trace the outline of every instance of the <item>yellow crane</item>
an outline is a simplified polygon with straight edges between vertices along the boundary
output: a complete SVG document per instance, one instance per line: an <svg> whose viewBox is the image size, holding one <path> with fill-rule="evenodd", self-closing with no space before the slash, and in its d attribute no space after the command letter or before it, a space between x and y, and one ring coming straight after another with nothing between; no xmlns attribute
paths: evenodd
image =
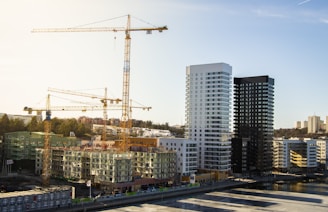
<svg viewBox="0 0 328 212"><path fill-rule="evenodd" d="M50 148L51 144L50 143L51 123L51 119L50 102L50 95L48 95L46 105L46 116L44 122L44 133L45 131L44 140L43 160L42 167L42 182L43 186L49 186L50 174Z"/></svg>
<svg viewBox="0 0 328 212"><path fill-rule="evenodd" d="M130 120L129 108L130 110L129 103L130 99L129 95L130 83L130 56L131 38L130 33L136 31L146 31L148 35L153 31L157 31L161 32L165 30L168 30L167 26L157 27L131 28L131 20L130 15L127 15L127 23L126 27L83 27L61 28L44 28L34 29L31 31L35 33L50 32L125 32L124 62L123 71L123 81L122 104L122 114L121 121L123 130L122 135L123 144L122 147L122 151L126 150L127 146L126 146L129 129L126 128L130 127L129 124Z"/></svg>
<svg viewBox="0 0 328 212"><path fill-rule="evenodd" d="M115 99L111 98L107 98L107 88L105 88L105 92L104 96L100 96L93 94L79 92L70 90L66 90L54 88L48 88L49 93L50 92L53 92L71 95L87 97L94 99L100 99L100 100L103 105L103 124L102 141L106 141L107 140L106 136L107 122L107 113L108 101L112 104L115 102L117 104L123 100L117 98Z"/></svg>

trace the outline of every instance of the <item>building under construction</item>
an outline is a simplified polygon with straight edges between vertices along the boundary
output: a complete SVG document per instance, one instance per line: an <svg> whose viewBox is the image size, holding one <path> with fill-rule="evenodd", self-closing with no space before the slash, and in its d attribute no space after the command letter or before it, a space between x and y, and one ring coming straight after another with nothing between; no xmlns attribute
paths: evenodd
<svg viewBox="0 0 328 212"><path fill-rule="evenodd" d="M88 148L73 147L67 148L52 148L50 156L51 160L51 175L55 177L61 177L72 180L85 182L91 180L92 184L99 187L106 192L110 193L114 191L124 192L128 190L133 191L143 186L147 186L150 184L162 184L173 183L176 179L176 151L169 151L154 147L136 146L130 148L130 151L120 152L113 149L103 150ZM42 170L42 165L43 149L39 148L36 155L36 173L40 174ZM145 183L141 183L140 179L149 179Z"/></svg>
<svg viewBox="0 0 328 212"><path fill-rule="evenodd" d="M41 132L18 131L18 132L5 133L3 146L4 150L4 159L13 161L14 170L17 169L27 169L34 172L34 165L36 158L36 148L44 148L44 139L45 133ZM51 147L64 147L77 146L81 146L81 140L75 137L65 137L61 135L51 133L51 144L50 142Z"/></svg>

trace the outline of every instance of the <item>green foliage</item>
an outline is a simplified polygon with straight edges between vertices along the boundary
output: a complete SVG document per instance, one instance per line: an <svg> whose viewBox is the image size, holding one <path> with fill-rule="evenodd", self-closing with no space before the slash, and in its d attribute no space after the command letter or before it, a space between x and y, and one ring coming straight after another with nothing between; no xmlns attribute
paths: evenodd
<svg viewBox="0 0 328 212"><path fill-rule="evenodd" d="M43 126L41 121L38 121L37 117L34 116L34 118L33 116L31 122L27 124L27 127L28 131L33 132L38 132L43 131Z"/></svg>
<svg viewBox="0 0 328 212"><path fill-rule="evenodd" d="M9 119L6 113L1 117L0 122L0 136L1 136L5 135L3 134L9 132L22 131L26 131L27 129L27 128L22 120L18 119Z"/></svg>
<svg viewBox="0 0 328 212"><path fill-rule="evenodd" d="M137 194L137 192L128 192L127 191L126 196L132 196Z"/></svg>
<svg viewBox="0 0 328 212"><path fill-rule="evenodd" d="M292 128L294 129L278 129L274 130L274 137L283 137L287 139L290 138L294 137L301 138L314 138L314 139L318 138L322 136L328 136L328 134L327 133L309 134L307 132L307 128L298 129Z"/></svg>
<svg viewBox="0 0 328 212"><path fill-rule="evenodd" d="M9 119L6 113L0 119L0 136L4 136L4 133L20 131L41 132L45 131L44 130L44 122L40 121L38 121L36 117L33 117L29 123L25 125L22 119ZM84 124L80 123L75 119L74 118L68 119L63 119L53 118L51 121L52 131L56 134L61 134L64 136L69 136L70 132L74 132L77 137L82 137L87 134L91 134L91 128L86 127Z"/></svg>

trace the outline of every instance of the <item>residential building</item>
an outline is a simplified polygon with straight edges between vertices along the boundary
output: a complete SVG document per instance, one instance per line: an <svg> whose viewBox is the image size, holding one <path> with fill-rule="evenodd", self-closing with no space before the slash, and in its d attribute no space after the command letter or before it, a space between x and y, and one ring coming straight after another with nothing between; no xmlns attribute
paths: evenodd
<svg viewBox="0 0 328 212"><path fill-rule="evenodd" d="M295 126L296 129L301 129L302 128L301 121L296 121Z"/></svg>
<svg viewBox="0 0 328 212"><path fill-rule="evenodd" d="M92 183L100 184L103 181L115 183L132 181L132 153L124 152L126 153L118 153L113 150L106 150L106 151L86 149L77 148L71 147L73 148L51 148L51 176L62 177L69 179L82 180L87 180L92 179ZM35 174L41 174L42 168L43 149L37 149Z"/></svg>
<svg viewBox="0 0 328 212"><path fill-rule="evenodd" d="M320 117L318 116L309 116L308 119L308 133L318 133L320 129Z"/></svg>
<svg viewBox="0 0 328 212"><path fill-rule="evenodd" d="M229 64L223 63L212 63L214 64L192 65L186 67L186 99L185 103L186 121L185 119L186 126L185 137L190 140L197 142L199 156L198 161L200 169L215 170L228 174L231 169L231 153L230 118L232 87L232 68Z"/></svg>
<svg viewBox="0 0 328 212"><path fill-rule="evenodd" d="M308 121L302 121L302 123L301 127L303 128L307 128L308 126Z"/></svg>
<svg viewBox="0 0 328 212"><path fill-rule="evenodd" d="M273 166L275 170L286 172L295 173L304 173L313 172L317 167L317 149L316 140L312 139L304 139L302 140L297 138L285 139L274 139L274 153Z"/></svg>
<svg viewBox="0 0 328 212"><path fill-rule="evenodd" d="M149 147L132 147L131 150L134 154L132 167L133 167L134 176L137 176L141 178L152 178L161 180L170 179L172 182L175 181L176 175L176 152L174 151L157 148Z"/></svg>
<svg viewBox="0 0 328 212"><path fill-rule="evenodd" d="M290 167L290 157L289 144L288 146L289 140L285 139L274 139L273 144L273 166L274 170L281 172L288 172L288 171Z"/></svg>
<svg viewBox="0 0 328 212"><path fill-rule="evenodd" d="M13 170L23 169L27 169L33 171L34 167L34 161L36 157L36 149L44 147L44 132L36 132L20 131L16 132L5 133L4 138L4 155L5 159L9 159L14 161L13 166ZM63 137L62 135L54 134L52 132L50 142L52 147L64 147L77 146L81 146L81 140L75 137Z"/></svg>
<svg viewBox="0 0 328 212"><path fill-rule="evenodd" d="M162 146L163 147L167 150L175 151L176 153L177 159L177 173L181 180L183 176L191 176L191 175L196 173L198 168L198 153L197 142L183 138L158 138L158 146Z"/></svg>
<svg viewBox="0 0 328 212"><path fill-rule="evenodd" d="M234 78L234 137L232 140L232 160L233 172L245 175L261 175L270 174L272 169L272 152L273 138L274 98L274 80L268 76L256 76L254 77Z"/></svg>
<svg viewBox="0 0 328 212"><path fill-rule="evenodd" d="M149 179L143 183L146 185L173 182L176 180L176 152L155 147L137 146L131 146L131 151L123 152L118 152L113 149L102 150L98 149L84 148L52 148L50 156L51 160L51 175L57 177L62 177L69 179L80 181L84 181L91 180L92 184L99 185L104 191L111 192L115 190L123 191L130 190L135 190L135 182L142 184L138 179ZM41 174L42 168L43 149L39 148L36 152L35 174Z"/></svg>
<svg viewBox="0 0 328 212"><path fill-rule="evenodd" d="M325 137L325 139L318 139L316 140L317 150L317 159L318 167L322 170L328 171L328 141Z"/></svg>
<svg viewBox="0 0 328 212"><path fill-rule="evenodd" d="M0 192L0 211L4 212L7 211L37 211L58 210L58 208L66 208L71 206L72 201L75 197L75 189L70 186L61 186L55 185L57 186L43 187L37 187L33 189L24 191L4 192Z"/></svg>

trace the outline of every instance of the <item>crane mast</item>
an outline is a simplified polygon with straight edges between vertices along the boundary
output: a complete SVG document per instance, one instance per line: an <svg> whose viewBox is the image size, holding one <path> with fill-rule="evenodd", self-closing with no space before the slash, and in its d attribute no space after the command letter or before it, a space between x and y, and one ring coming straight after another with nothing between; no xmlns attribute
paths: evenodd
<svg viewBox="0 0 328 212"><path fill-rule="evenodd" d="M126 26L125 35L125 46L124 57L123 78L123 83L122 104L122 115L121 119L122 123L122 139L123 141L122 148L124 151L127 147L127 142L126 142L130 132L129 131L128 125L130 117L129 112L129 99L130 79L130 50L131 46L130 27L130 15L128 15L127 28Z"/></svg>
<svg viewBox="0 0 328 212"><path fill-rule="evenodd" d="M43 154L42 173L42 182L43 186L49 186L50 176L50 151L51 145L50 141L51 125L51 120L50 101L50 95L47 96L46 109L46 117L44 121L44 147Z"/></svg>

